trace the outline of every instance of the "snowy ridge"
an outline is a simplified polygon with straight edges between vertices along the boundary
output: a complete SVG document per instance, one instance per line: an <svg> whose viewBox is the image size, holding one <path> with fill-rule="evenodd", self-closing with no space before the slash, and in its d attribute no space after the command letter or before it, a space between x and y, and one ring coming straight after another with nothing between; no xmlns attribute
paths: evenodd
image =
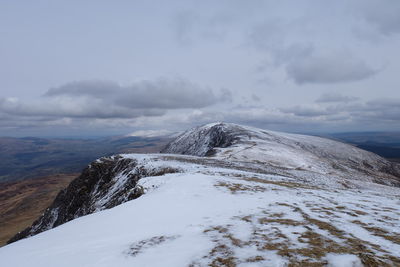
<svg viewBox="0 0 400 267"><path fill-rule="evenodd" d="M163 151L171 154L149 154L145 155L127 154L100 159L94 162L65 190L60 193L52 205L32 226L15 237L13 241L20 240L0 249L0 259L7 266L171 266L399 266L400 262L400 188L396 187L396 168L380 157L345 144L321 138L272 132L237 125L216 123L184 132Z"/></svg>
<svg viewBox="0 0 400 267"><path fill-rule="evenodd" d="M197 127L187 131L168 144L162 153L171 153L200 156L210 156L217 159L223 159L237 162L256 163L289 170L302 170L349 180L357 179L367 181L400 186L400 170L399 165L391 162L373 153L359 149L350 145L324 138L295 134L290 134L263 130L250 127L227 123L215 123Z"/></svg>

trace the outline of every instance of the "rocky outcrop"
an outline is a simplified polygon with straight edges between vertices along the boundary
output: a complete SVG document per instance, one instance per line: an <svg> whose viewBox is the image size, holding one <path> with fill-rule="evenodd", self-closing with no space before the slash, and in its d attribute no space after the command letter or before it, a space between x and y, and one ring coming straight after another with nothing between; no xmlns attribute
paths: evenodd
<svg viewBox="0 0 400 267"><path fill-rule="evenodd" d="M35 235L60 225L76 218L102 210L111 208L130 200L140 197L143 193L143 189L137 185L139 179L143 177L163 175L167 173L173 173L178 171L177 169L165 167L166 168L147 168L139 163L134 159L124 158L120 156L114 156L112 157L102 158L90 164L77 179L73 180L68 187L59 193L50 207L46 209L43 215L35 221L32 225L11 238L7 243L11 243L24 238Z"/></svg>
<svg viewBox="0 0 400 267"><path fill-rule="evenodd" d="M188 155L199 156L201 157L206 156L211 156L216 153L215 148L224 148L230 146L239 140L239 135L247 133L241 127L237 127L223 123L219 123L215 124L211 124L206 126L200 126L188 131L184 133L168 144L160 153L164 153Z"/></svg>

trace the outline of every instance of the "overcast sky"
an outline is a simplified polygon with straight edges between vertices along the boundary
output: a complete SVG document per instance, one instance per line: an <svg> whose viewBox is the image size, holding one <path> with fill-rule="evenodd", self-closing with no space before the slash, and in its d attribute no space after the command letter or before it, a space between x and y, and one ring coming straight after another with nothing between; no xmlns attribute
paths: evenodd
<svg viewBox="0 0 400 267"><path fill-rule="evenodd" d="M68 0L28 1L0 1L0 136L61 136L126 134L135 131L175 131L214 121L234 122L268 129L295 132L400 131L400 0L347 0L327 1L319 0L285 1L252 0L152 1Z"/></svg>

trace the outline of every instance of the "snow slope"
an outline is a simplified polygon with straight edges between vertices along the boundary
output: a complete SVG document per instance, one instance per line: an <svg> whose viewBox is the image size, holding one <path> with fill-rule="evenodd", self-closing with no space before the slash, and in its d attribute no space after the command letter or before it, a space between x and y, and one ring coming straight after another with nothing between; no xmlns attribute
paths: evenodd
<svg viewBox="0 0 400 267"><path fill-rule="evenodd" d="M156 176L142 177L138 184L143 187L145 194L141 197L112 208L81 217L35 236L11 244L0 249L1 266L27 267L46 266L236 266L286 266L291 263L306 265L311 263L334 266L354 266L374 262L380 266L400 264L400 214L399 199L400 191L396 188L380 185L373 190L335 189L299 183L291 178L215 166L208 164L189 162L187 157L163 158L158 155L123 155L124 158L133 159L150 169L165 167L180 168L180 172Z"/></svg>

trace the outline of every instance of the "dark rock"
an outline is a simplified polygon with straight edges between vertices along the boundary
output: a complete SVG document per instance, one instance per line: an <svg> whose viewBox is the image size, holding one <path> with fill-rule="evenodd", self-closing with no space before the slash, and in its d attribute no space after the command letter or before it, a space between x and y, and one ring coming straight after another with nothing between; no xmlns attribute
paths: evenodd
<svg viewBox="0 0 400 267"><path fill-rule="evenodd" d="M211 156L215 154L215 148L224 148L233 145L240 138L238 137L249 134L242 128L229 125L222 123L220 123L208 128L200 127L187 131L168 144L160 153L164 153L188 155L199 156Z"/></svg>

